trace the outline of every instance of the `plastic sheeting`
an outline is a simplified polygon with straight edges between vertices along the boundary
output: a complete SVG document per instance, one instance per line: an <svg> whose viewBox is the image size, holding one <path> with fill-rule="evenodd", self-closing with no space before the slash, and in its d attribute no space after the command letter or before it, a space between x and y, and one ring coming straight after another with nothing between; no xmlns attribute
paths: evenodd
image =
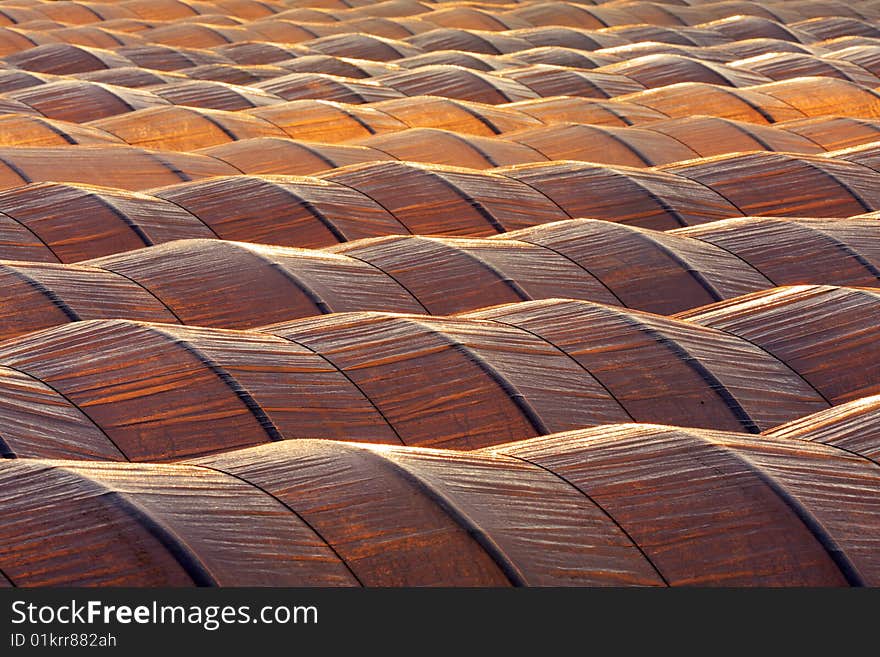
<svg viewBox="0 0 880 657"><path fill-rule="evenodd" d="M224 56L221 50L213 51L201 49L181 47L170 47L157 44L149 44L141 46L123 46L116 51L130 60L136 65L142 68L164 71L172 71L205 64L220 63L233 63L233 61Z"/></svg>
<svg viewBox="0 0 880 657"><path fill-rule="evenodd" d="M868 168L880 173L880 143L874 142L835 151L829 152L827 156L834 159L863 165Z"/></svg>
<svg viewBox="0 0 880 657"><path fill-rule="evenodd" d="M628 78L645 88L657 88L671 84L687 82L705 83L736 87L745 87L764 83L771 79L761 73L747 69L740 70L720 64L672 54L654 54L637 57L601 68L601 72L617 74Z"/></svg>
<svg viewBox="0 0 880 657"><path fill-rule="evenodd" d="M832 447L790 440L754 439L731 433L624 425L546 437L476 453L302 441L263 446L176 465L91 464L56 461L7 460L0 465L5 490L13 491L0 502L6 522L0 535L0 561L10 582L24 586L47 584L263 584L267 578L293 585L632 585L871 585L878 581L876 537L880 475L873 464ZM12 539L44 528L50 529L28 541Z"/></svg>
<svg viewBox="0 0 880 657"><path fill-rule="evenodd" d="M234 111L275 104L281 102L281 97L268 90L261 89L259 85L245 86L205 80L190 80L151 87L151 93L176 105L184 105L202 108Z"/></svg>
<svg viewBox="0 0 880 657"><path fill-rule="evenodd" d="M368 80L315 73L292 73L281 77L275 78L256 84L251 88L263 90L277 97L288 101L309 99L322 100L355 104L376 102L402 96L399 91L382 83L382 78Z"/></svg>
<svg viewBox="0 0 880 657"><path fill-rule="evenodd" d="M120 67L87 72L76 75L77 79L131 88L139 88L168 83L188 79L185 74L163 73L131 66Z"/></svg>
<svg viewBox="0 0 880 657"><path fill-rule="evenodd" d="M737 208L710 187L690 180L683 176L675 176L664 172L625 167L604 166L588 163L563 161L526 165L497 169L497 173L519 181L539 191L565 211L572 218L596 218L660 230L701 223L742 214Z"/></svg>
<svg viewBox="0 0 880 657"><path fill-rule="evenodd" d="M689 324L651 315L583 302L552 300L504 306L469 313L465 317L494 320L521 328L541 337L562 350L592 374L636 422L667 423L742 431L756 433L790 419L825 408L829 405L793 371L758 348L719 331L702 331Z"/></svg>
<svg viewBox="0 0 880 657"><path fill-rule="evenodd" d="M880 295L876 290L840 288L825 286L799 286L753 294L745 298L683 313L679 315L699 324L718 328L748 340L784 361L832 403L837 404L877 393L880 389L880 322Z"/></svg>
<svg viewBox="0 0 880 657"><path fill-rule="evenodd" d="M626 414L590 374L550 344L526 332L491 322L475 322L447 318L353 313L297 321L261 329L302 343L334 364L368 396L406 444L471 449L531 435L626 420Z"/></svg>
<svg viewBox="0 0 880 657"><path fill-rule="evenodd" d="M580 5L564 3L551 3L547 2L534 4L511 10L510 14L524 20L533 25L540 26L565 26L589 29L600 29L606 27L606 23L602 21L588 8Z"/></svg>
<svg viewBox="0 0 880 657"><path fill-rule="evenodd" d="M80 322L36 333L5 343L0 358L5 364L39 379L58 391L90 417L128 459L152 461L175 459L293 437L316 436L372 442L400 442L394 432L361 391L326 359L303 346L271 335L112 320L99 322Z"/></svg>
<svg viewBox="0 0 880 657"><path fill-rule="evenodd" d="M880 45L872 46L862 45L864 46L851 46L826 55L828 59L850 62L868 71L874 75L880 77Z"/></svg>
<svg viewBox="0 0 880 657"><path fill-rule="evenodd" d="M530 48L532 44L519 36L509 35L486 31L445 28L439 28L406 38L408 43L425 52L441 50L454 50L495 55L513 52Z"/></svg>
<svg viewBox="0 0 880 657"><path fill-rule="evenodd" d="M50 250L60 262L73 262L165 241L183 238L212 236L211 232L197 219L178 206L150 196L127 193L120 190L43 182L0 192L0 212L17 222ZM18 259L18 254L4 246L0 252L4 258Z"/></svg>
<svg viewBox="0 0 880 657"><path fill-rule="evenodd" d="M508 446L498 450L552 470L601 505L633 539L671 585L786 585L817 586L864 585L878 580L878 556L874 526L878 515L877 468L867 461L829 447L798 442L748 438L742 435L668 428L631 426L590 430L555 439L547 438Z"/></svg>
<svg viewBox="0 0 880 657"><path fill-rule="evenodd" d="M120 143L121 139L97 128L53 120L22 114L1 114L0 119L0 146L54 146L72 144L92 145L97 144Z"/></svg>
<svg viewBox="0 0 880 657"><path fill-rule="evenodd" d="M530 23L508 12L495 14L491 14L487 11L465 6L436 9L426 17L430 22L443 27L452 27L473 30L504 31L513 28L528 27Z"/></svg>
<svg viewBox="0 0 880 657"><path fill-rule="evenodd" d="M240 175L184 184L153 190L153 194L183 208L201 220L219 238L285 246L318 247L358 238L410 232L400 219L371 197L345 184L314 178L244 176Z"/></svg>
<svg viewBox="0 0 880 657"><path fill-rule="evenodd" d="M663 164L698 157L698 153L680 141L659 132L632 127L591 126L578 124L556 124L548 126L503 135L507 140L527 146L541 154L548 160L577 160L607 164L639 167Z"/></svg>
<svg viewBox="0 0 880 657"><path fill-rule="evenodd" d="M182 21L158 26L144 31L142 35L151 43L176 47L209 48L231 42L248 40L253 37L247 30L237 27L231 27L216 25L210 25Z"/></svg>
<svg viewBox="0 0 880 657"><path fill-rule="evenodd" d="M26 104L48 118L81 123L158 105L168 105L169 101L146 90L119 87L81 80L61 80L4 94L6 98Z"/></svg>
<svg viewBox="0 0 880 657"><path fill-rule="evenodd" d="M289 138L258 137L250 138L201 149L196 152L224 161L245 174L294 175L306 175L344 166L381 160L392 160L396 158L384 152L364 146L352 144L329 144L294 140Z"/></svg>
<svg viewBox="0 0 880 657"><path fill-rule="evenodd" d="M724 53L725 60L731 63L737 60L750 58L771 53L796 53L813 54L813 50L810 46L791 41L767 37L757 37L741 39L714 47Z"/></svg>
<svg viewBox="0 0 880 657"><path fill-rule="evenodd" d="M842 117L821 117L810 119L797 120L778 124L779 127L791 133L800 135L822 146L825 150L829 151L847 148L880 140L880 121Z"/></svg>
<svg viewBox="0 0 880 657"><path fill-rule="evenodd" d="M0 92L4 93L37 86L63 79L59 76L49 75L23 71L15 69L0 70ZM10 102L8 98L4 101Z"/></svg>
<svg viewBox="0 0 880 657"><path fill-rule="evenodd" d="M520 129L541 125L541 117L533 118L518 108L515 104L503 107L444 98L425 96L414 96L403 99L384 101L374 105L375 109L391 116L409 127L426 127L444 129L459 133L487 136L504 133Z"/></svg>
<svg viewBox="0 0 880 657"><path fill-rule="evenodd" d="M38 46L4 57L5 61L17 68L36 72L63 75L130 65L133 63L125 57L110 50L85 47L59 43Z"/></svg>
<svg viewBox="0 0 880 657"><path fill-rule="evenodd" d="M614 63L619 59L611 54L599 54L558 46L543 46L529 49L500 57L499 61L508 66L515 66L531 64L547 64L587 70Z"/></svg>
<svg viewBox="0 0 880 657"><path fill-rule="evenodd" d="M666 314L707 304L722 298L729 298L773 286L769 280L742 260L720 248L708 248L696 240L686 240L672 235L595 220L572 220L516 231L503 237L539 245L558 253L581 266L599 279L618 300L621 305Z"/></svg>
<svg viewBox="0 0 880 657"><path fill-rule="evenodd" d="M383 85L396 90L402 95L410 96L419 95L432 95L495 105L538 97L538 94L519 82L499 76L454 66L433 65L420 68L415 70L389 74L378 78Z"/></svg>
<svg viewBox="0 0 880 657"><path fill-rule="evenodd" d="M374 136L356 143L378 151L399 160L450 165L480 169L551 159L526 143L510 139L495 139L473 135L460 135L454 132L430 128L413 128L404 131ZM372 159L389 159L384 157Z"/></svg>
<svg viewBox="0 0 880 657"><path fill-rule="evenodd" d="M833 407L825 411L792 421L766 432L767 436L787 440L804 440L830 445L872 460L880 465L880 396L869 396Z"/></svg>
<svg viewBox="0 0 880 657"><path fill-rule="evenodd" d="M184 324L230 328L249 328L280 321L324 313L357 310L385 310L401 312L423 312L422 306L401 285L380 270L356 259L315 251L297 250L216 240L181 241L155 248L135 251L91 261L90 265L116 272L142 286L168 307ZM140 318L121 313L120 317Z"/></svg>
<svg viewBox="0 0 880 657"><path fill-rule="evenodd" d="M379 162L342 168L319 175L322 179L352 187L370 197L387 209L412 233L470 236L484 236L546 222L567 219L568 215L539 191L510 177L438 165L419 165L411 163Z"/></svg>
<svg viewBox="0 0 880 657"><path fill-rule="evenodd" d="M713 30L733 41L757 38L768 38L797 43L801 41L798 32L772 19L768 16L743 15L729 17L712 22L711 26Z"/></svg>
<svg viewBox="0 0 880 657"><path fill-rule="evenodd" d="M740 221L714 222L702 229L662 233L596 220L570 220L499 235L502 239L480 240L396 237L351 241L331 250L354 258L333 259L325 253L216 241L179 241L160 248L147 248L87 262L116 272L153 293L183 323L232 328L248 328L275 321L333 311L386 310L448 314L499 303L564 296L669 314L770 287L776 282L800 282L804 270L818 280L838 278L844 283L873 286L880 283L869 260L856 251L863 242L870 257L875 219L854 219L836 224L828 220L784 221L751 217ZM3 295L0 308L10 319L6 331L18 333L83 318L63 306L73 297L91 306L102 303L87 287L76 285L78 270L61 268L33 294L44 294L39 311L24 294ZM128 295L106 302L118 312L125 311ZM768 247L754 235L777 235ZM32 325L26 318L37 312L42 324ZM141 314L121 312L119 316L145 320ZM135 218L144 210L135 205L128 215ZM282 189L278 202L289 203Z"/></svg>
<svg viewBox="0 0 880 657"><path fill-rule="evenodd" d="M667 118L666 115L650 108L633 103L626 103L616 99L607 102L599 100L576 97L555 97L543 99L522 101L504 106L535 118L546 123L557 123L570 122L597 125L608 125L619 126L634 125Z"/></svg>
<svg viewBox="0 0 880 657"><path fill-rule="evenodd" d="M191 151L240 139L275 136L280 137L287 136L282 129L265 120L244 113L174 106L152 108L115 116L93 122L87 125L115 136L121 141L140 147L179 151Z"/></svg>
<svg viewBox="0 0 880 657"><path fill-rule="evenodd" d="M685 177L711 188L736 205L744 215L835 217L847 217L880 208L880 191L877 187L877 173L865 167L840 160L815 156L760 152L747 154L734 154L664 166L662 170Z"/></svg>
<svg viewBox="0 0 880 657"><path fill-rule="evenodd" d="M534 245L508 240L485 240L414 237L387 237L341 245L334 250L370 264L386 272L417 298L422 306L431 314L448 314L503 303L553 296L590 299L610 303L620 302L592 275L560 254Z"/></svg>
<svg viewBox="0 0 880 657"><path fill-rule="evenodd" d="M586 51L591 51L623 44L626 40L607 31L566 28L565 23L555 23L511 32L529 42L533 47L556 46ZM545 8L552 5L544 4ZM566 7L560 4L555 6Z"/></svg>
<svg viewBox="0 0 880 657"><path fill-rule="evenodd" d="M4 464L0 478L5 492L3 505L7 520L3 527L0 558L8 577L16 584L41 585L150 585L154 586L209 585L357 585L356 580L316 533L279 501L248 483L209 469L190 466L173 467L99 464L10 461ZM26 544L38 544L42 548L35 551ZM247 526L246 537L240 531Z"/></svg>
<svg viewBox="0 0 880 657"><path fill-rule="evenodd" d="M826 149L809 136L796 131L788 131L789 126L797 125L799 121L764 126L735 120L696 115L684 118L656 121L642 127L648 130L663 133L685 144L701 157L706 157L741 151L763 150L802 153L822 153Z"/></svg>
<svg viewBox="0 0 880 657"><path fill-rule="evenodd" d="M307 47L318 52L327 55L385 62L405 57L416 55L422 52L421 48L405 42L366 34L342 34L328 36L310 41Z"/></svg>
<svg viewBox="0 0 880 657"><path fill-rule="evenodd" d="M22 372L0 366L0 414L4 429L0 448L3 457L48 455L58 458L71 458L84 460L123 461L127 459L97 425L93 423L85 413L52 388Z"/></svg>
<svg viewBox="0 0 880 657"><path fill-rule="evenodd" d="M730 63L732 67L761 74L773 80L784 80L798 77L811 76L819 76L847 80L868 87L880 86L880 79L857 65L843 60L826 59L812 55L797 53L770 53Z"/></svg>
<svg viewBox="0 0 880 657"><path fill-rule="evenodd" d="M799 77L798 78L756 86L752 90L775 98L793 107L806 116L811 117L837 114L865 118L880 118L880 94L869 88L865 88L848 81L825 77Z"/></svg>
<svg viewBox="0 0 880 657"><path fill-rule="evenodd" d="M334 143L367 137L373 134L404 129L409 126L405 123L379 110L369 107L318 100L303 100L283 103L277 105L249 110L248 113L271 122L281 128L292 138L329 143Z"/></svg>
<svg viewBox="0 0 880 657"><path fill-rule="evenodd" d="M208 52L220 55L227 59L226 63L233 63L241 65L266 65L293 59L309 54L315 54L305 47L282 43L258 41L245 42L235 43L217 47Z"/></svg>
<svg viewBox="0 0 880 657"><path fill-rule="evenodd" d="M641 57L653 55L670 55L708 62L719 62L723 63L729 60L726 51L722 49L726 44L710 47L687 46L653 41L643 41L599 50L598 54L613 57L615 61L609 63L626 62ZM671 66L675 66L675 62L670 62ZM720 84L726 84L723 80Z"/></svg>
<svg viewBox="0 0 880 657"><path fill-rule="evenodd" d="M240 85L247 85L285 75L289 72L287 69L271 65L243 65L211 64L180 70L180 79L205 80ZM164 82L174 82L170 78Z"/></svg>
<svg viewBox="0 0 880 657"><path fill-rule="evenodd" d="M604 70L587 71L543 64L534 64L518 68L510 68L494 72L495 76L516 81L534 91L537 96L544 97L564 95L603 99L636 92L646 87L638 81L617 73L610 69Z"/></svg>
<svg viewBox="0 0 880 657"><path fill-rule="evenodd" d="M802 219L750 217L726 220L675 231L676 234L694 238L717 245L752 265L776 285L788 285L806 283L880 287L880 245L875 244L880 223L875 219Z"/></svg>
<svg viewBox="0 0 880 657"><path fill-rule="evenodd" d="M702 114L767 125L776 122L806 117L805 112L770 94L757 92L764 87L738 89L702 83L685 82L673 84L659 89L651 89L616 98L625 102L641 105L670 117L677 118L698 114ZM860 116L858 105L853 108L853 115ZM845 110L846 105L836 105L837 112Z"/></svg>
<svg viewBox="0 0 880 657"><path fill-rule="evenodd" d="M307 55L278 63L278 66L272 67L273 75L263 74L262 78L276 78L293 72L306 73L318 73L350 78L368 78L399 70L399 67L393 64L388 65L368 60L338 57L327 55ZM266 70L270 67L262 67Z"/></svg>
<svg viewBox="0 0 880 657"><path fill-rule="evenodd" d="M0 304L0 340L70 321L122 317L145 321L176 322L177 318L151 294L134 282L97 268L48 264L1 262L0 267L0 279L3 291L3 300Z"/></svg>
<svg viewBox="0 0 880 657"><path fill-rule="evenodd" d="M430 65L453 65L485 72L503 68L510 65L511 59L502 59L497 55L484 54L454 50L441 50L398 59L394 61L394 65L408 70Z"/></svg>
<svg viewBox="0 0 880 657"><path fill-rule="evenodd" d="M880 37L880 30L876 25L851 17L834 15L815 19L803 21L796 23L797 29L807 33L814 39L818 41L844 36L852 36L856 35L867 36L875 38Z"/></svg>
<svg viewBox="0 0 880 657"><path fill-rule="evenodd" d="M505 586L510 583L504 572L461 520L444 509L432 489L386 460L385 452L371 452L352 445L331 445L322 441L290 441L267 448L236 452L203 460L198 463L253 482L291 507L328 541L365 586L435 585ZM331 499L336 502L329 506L325 503Z"/></svg>

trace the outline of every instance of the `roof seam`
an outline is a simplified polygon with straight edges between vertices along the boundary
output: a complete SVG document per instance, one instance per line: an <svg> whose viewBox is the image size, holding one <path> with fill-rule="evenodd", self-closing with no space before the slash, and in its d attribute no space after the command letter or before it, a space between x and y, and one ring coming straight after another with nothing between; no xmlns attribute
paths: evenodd
<svg viewBox="0 0 880 657"><path fill-rule="evenodd" d="M197 463L187 461L187 465L198 468L206 469L235 479L261 492L287 509L318 537L339 560L339 561L361 587L366 586L354 571L347 561L337 550L322 534L319 530L289 504L266 489L253 481L230 471L207 465L201 462Z"/></svg>
<svg viewBox="0 0 880 657"><path fill-rule="evenodd" d="M548 467L522 456L511 454L503 450L499 450L500 453L536 467L552 475L580 493L585 498L589 501L622 532L627 539L643 558L660 579L667 588L672 585L663 574L660 569L617 519L602 505L596 501L594 497L590 495L583 489L572 482L569 479Z"/></svg>

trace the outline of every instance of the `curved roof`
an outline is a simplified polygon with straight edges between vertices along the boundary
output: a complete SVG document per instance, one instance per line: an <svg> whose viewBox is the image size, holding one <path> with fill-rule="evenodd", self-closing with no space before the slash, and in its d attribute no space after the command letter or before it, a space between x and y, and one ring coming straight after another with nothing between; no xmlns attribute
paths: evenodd
<svg viewBox="0 0 880 657"><path fill-rule="evenodd" d="M6 98L23 103L48 118L80 123L158 105L168 105L169 101L147 90L122 87L83 80L61 80L5 93Z"/></svg>
<svg viewBox="0 0 880 657"><path fill-rule="evenodd" d="M747 217L730 219L677 230L673 233L711 243L747 262L758 270L775 285L789 285L807 283L880 287L880 246L876 239L876 232L880 226L877 219L854 217L847 219L768 217Z"/></svg>
<svg viewBox="0 0 880 657"><path fill-rule="evenodd" d="M663 166L663 170L708 186L734 204L744 214L757 214L775 216L802 216L847 217L880 208L880 192L874 182L876 172L864 166L842 160L810 155L756 152L755 153L723 155L707 159Z"/></svg>
<svg viewBox="0 0 880 657"><path fill-rule="evenodd" d="M154 195L186 210L210 228L213 234L222 239L254 241L260 243L308 247L323 246L340 241L390 234L410 232L398 216L390 213L386 207L371 196L348 184L335 184L333 179L236 175L220 177L198 182L178 185L153 190ZM382 163L372 163L365 166L376 167Z"/></svg>
<svg viewBox="0 0 880 657"><path fill-rule="evenodd" d="M723 330L746 339L786 362L831 403L837 404L877 393L880 389L880 342L877 338L880 328L876 320L880 309L880 293L875 289L839 288L828 286L798 286L751 294L739 299L679 314L693 322Z"/></svg>
<svg viewBox="0 0 880 657"><path fill-rule="evenodd" d="M430 314L449 314L496 304L560 295L615 304L621 303L613 292L583 266L565 255L527 241L508 239L488 240L410 236L390 236L342 244L332 250L364 262L386 273L417 299L422 307Z"/></svg>
<svg viewBox="0 0 880 657"><path fill-rule="evenodd" d="M531 90L539 97L565 95L604 99L636 92L646 87L638 81L625 75L611 72L611 67L604 67L600 70L584 70L538 63L526 66L507 68L494 72L495 76L515 81ZM511 102L519 99L510 97Z"/></svg>
<svg viewBox="0 0 880 657"><path fill-rule="evenodd" d="M776 125L788 132L799 135L819 145L827 151L831 151L878 141L880 137L880 121L857 118L827 116L789 121Z"/></svg>
<svg viewBox="0 0 880 657"><path fill-rule="evenodd" d="M496 171L508 178L518 180L545 195L572 217L598 218L653 229L667 229L741 215L740 211L729 201L712 189L683 175L674 175L661 171L618 166L614 167L581 162L560 161L503 168Z"/></svg>
<svg viewBox="0 0 880 657"><path fill-rule="evenodd" d="M276 105L246 110L246 113L262 118L279 127L291 138L333 143L365 137L382 132L407 128L407 124L386 113L372 107L361 107L356 104L340 103L323 100L310 99L281 103Z"/></svg>
<svg viewBox="0 0 880 657"><path fill-rule="evenodd" d="M873 491L862 498L857 492L862 475L870 482L876 475L873 464L831 447L786 441L769 441L728 434L661 427L630 426L574 433L559 440L537 439L498 450L556 472L601 505L643 549L653 564L672 585L741 585L754 583L856 585L875 581L877 564L873 541L861 543L871 532L876 505ZM854 495L854 507L837 495ZM646 488L637 484L649 479L653 484Z"/></svg>
<svg viewBox="0 0 880 657"><path fill-rule="evenodd" d="M401 96L400 92L378 81L358 79L318 73L290 73L290 74L258 83L254 88L263 90L281 99L289 101L294 100L313 99L357 104L370 103Z"/></svg>
<svg viewBox="0 0 880 657"><path fill-rule="evenodd" d="M708 245L708 241L689 240L673 235L600 220L577 219L547 224L508 233L492 239L516 240L540 246L559 254L582 267L602 282L615 297L620 305L665 314L700 306L725 298L734 297L773 285L763 274L727 250Z"/></svg>
<svg viewBox="0 0 880 657"><path fill-rule="evenodd" d="M875 395L861 398L850 402L838 405L824 411L801 418L777 427L766 433L769 437L787 440L804 440L829 445L869 459L880 464L880 396Z"/></svg>
<svg viewBox="0 0 880 657"><path fill-rule="evenodd" d="M864 394L876 359L858 337L875 308L865 305L821 340L834 344L833 361L819 360L796 349L816 327L804 319L800 338L770 342L748 331L748 319L735 326L719 323L724 316L737 316L737 300L680 321L583 301L547 300L500 306L454 318L374 313L345 313L283 323L260 329L261 333L286 339L320 356L339 375L369 401L400 440L408 444L472 447L578 427L626 420L667 421L757 432L828 406ZM179 458L179 454L221 450L191 426L213 407L208 400L171 425L163 410L181 390L169 381L168 393L154 393L165 367L187 372L186 398L237 399L258 419L271 440L310 436L307 422L318 422L337 437L363 437L362 413L352 411L344 401L325 394L308 404L276 404L272 395L286 394L290 401L317 375L315 368L282 370L278 350L256 346L271 338L254 334L117 321L85 321L30 334L0 345L0 365L14 368L51 385L102 427L129 459ZM138 380L144 392L117 396L115 386L129 386L128 380ZM239 447L255 433L239 428L229 434ZM261 357L277 359L271 374L255 365ZM804 313L794 302L780 306L779 312ZM765 313L754 325L764 327L774 320ZM149 419L139 423L126 419L132 412ZM223 422L249 423L236 414ZM599 323L604 331L578 330ZM419 412L430 399L431 414ZM418 383L430 373L433 382ZM763 294L786 296L785 290ZM159 297L172 292L156 288ZM822 362L816 373L811 362Z"/></svg>
<svg viewBox="0 0 880 657"><path fill-rule="evenodd" d="M522 101L503 105L504 108L515 109L521 113L547 123L560 122L572 122L595 125L634 125L667 118L667 115L655 109L634 103L623 102L617 98L607 101L568 96L546 98Z"/></svg>
<svg viewBox="0 0 880 657"><path fill-rule="evenodd" d="M762 94L771 96L789 105L807 117L831 115L838 111L846 115L867 118L880 118L880 94L872 89L860 86L852 82L831 77L819 77L813 76L797 78L755 86L753 90Z"/></svg>
<svg viewBox="0 0 880 657"><path fill-rule="evenodd" d="M377 135L355 142L392 158L406 161L453 165L475 169L481 169L549 159L554 159L523 140L505 135L506 139L494 139L472 135L461 135L452 131L433 128L413 128L402 131ZM387 159L382 156L373 159Z"/></svg>
<svg viewBox="0 0 880 657"><path fill-rule="evenodd" d="M285 131L268 121L245 113L180 106L165 106L150 108L109 117L88 124L133 146L176 151L191 151L236 140L260 137L286 136Z"/></svg>
<svg viewBox="0 0 880 657"><path fill-rule="evenodd" d="M179 206L156 197L108 188L83 185L43 182L18 187L0 192L0 212L6 222L14 223L40 246L45 255L36 259L43 261L75 262L103 255L177 239L195 237L209 237L213 234L195 217ZM76 217L76 238L71 239L70 216ZM3 248L1 257L8 258L16 254Z"/></svg>
<svg viewBox="0 0 880 657"><path fill-rule="evenodd" d="M320 174L319 178L351 187L371 198L389 211L412 233L450 235L483 236L570 217L555 202L529 184L500 170L501 174L485 173L454 167L398 162L375 162L344 167ZM430 203L419 203L419 199L431 199Z"/></svg>
<svg viewBox="0 0 880 657"><path fill-rule="evenodd" d="M785 101L767 93L762 93L763 87L737 89L704 83L684 82L672 84L658 89L651 89L618 97L622 101L644 106L673 118L685 117L696 114L708 114L714 116L761 124L770 124L780 121L806 117L805 113Z"/></svg>
<svg viewBox="0 0 880 657"><path fill-rule="evenodd" d="M132 65L131 60L111 50L94 48L62 43L55 43L36 46L7 56L4 61L18 68L42 73L55 74L69 74Z"/></svg>
<svg viewBox="0 0 880 657"><path fill-rule="evenodd" d="M205 64L218 63L233 63L233 61L224 55L221 50L211 50L183 47L173 47L150 43L145 45L125 46L118 49L117 53L122 55L139 67L163 71L171 71Z"/></svg>
<svg viewBox="0 0 880 657"><path fill-rule="evenodd" d="M541 156L548 160L577 160L638 167L658 165L698 157L698 153L679 140L662 133L633 127L595 126L579 124L556 123L552 125L504 134L504 138L508 141L526 146L540 155L520 162L541 160Z"/></svg>
<svg viewBox="0 0 880 657"><path fill-rule="evenodd" d="M870 87L880 85L879 78L856 64L847 61L822 58L812 55L797 53L770 53L730 63L731 67L747 70L765 76L774 80L782 80L805 76L821 76L846 80Z"/></svg>
<svg viewBox="0 0 880 657"><path fill-rule="evenodd" d="M224 161L245 174L307 175L334 168L365 162L395 159L394 157L382 151L362 145L349 144L332 144L295 140L285 137L254 137L225 143L201 149L197 152Z"/></svg>
<svg viewBox="0 0 880 657"><path fill-rule="evenodd" d="M334 312L384 310L423 313L423 306L395 279L360 259L345 257L326 252L255 245L221 240L179 240L169 244L88 261L88 265L109 271L135 282L164 304L179 322L199 326L231 328L249 328L284 320ZM195 271L202 272L204 277L193 277Z"/></svg>
<svg viewBox="0 0 880 657"><path fill-rule="evenodd" d="M491 320L518 327L543 338L566 353L591 373L636 422L666 422L757 433L760 429L774 426L793 414L801 416L825 407L828 403L782 361L770 358L760 348L721 332L705 333L686 323L678 323L662 317L585 302L565 300L547 300L498 307L467 313L466 317ZM663 377L655 376L662 367Z"/></svg>
<svg viewBox="0 0 880 657"><path fill-rule="evenodd" d="M536 117L525 111L516 103L503 106L495 106L486 104L433 96L410 96L403 99L393 99L374 104L374 108L390 116L409 127L419 127L440 128L466 134L489 136L528 127L541 125L541 117Z"/></svg>
<svg viewBox="0 0 880 657"><path fill-rule="evenodd" d="M63 147L24 148L0 147L0 189L14 188L30 182L54 181L62 178L64 182L106 185L126 190L138 190L185 181L236 173L235 169L223 162L199 154L164 151L160 152L121 145L110 144L78 147L74 150Z"/></svg>
<svg viewBox="0 0 880 657"><path fill-rule="evenodd" d="M720 64L672 54L650 54L603 67L603 71L623 75L637 82L645 88L656 88L675 83L690 82L708 83L736 87L754 86L766 82L770 79L759 70L752 69L740 70Z"/></svg>
<svg viewBox="0 0 880 657"><path fill-rule="evenodd" d="M333 585L684 585L831 585L876 583L878 566L873 537L878 515L876 494L864 490L879 477L875 465L829 446L796 441L758 440L729 433L624 425L517 443L492 452L470 453L308 441L280 443L177 465L152 465L12 460L2 462L3 485L17 493L0 502L8 517L1 540L5 576L17 585L78 584L253 584L258 582ZM50 527L58 549L36 552L37 541L11 540ZM112 548L121 534L138 552ZM73 565L63 555L76 545L81 556ZM164 544L147 527L162 528ZM203 513L209 495L216 513ZM651 489L633 485L650 477ZM519 526L536 527L534 532L519 533ZM654 521L661 508L667 522ZM220 531L225 541L208 540Z"/></svg>
<svg viewBox="0 0 880 657"><path fill-rule="evenodd" d="M183 73L154 71L133 66L122 66L117 68L103 69L76 74L77 79L130 88L142 88L187 79ZM210 66L229 66L227 65L206 65ZM188 72L194 69L183 69Z"/></svg>
<svg viewBox="0 0 880 657"><path fill-rule="evenodd" d="M87 145L121 143L121 139L99 128L24 114L0 114L0 142L5 146L53 146L75 144L83 144Z"/></svg>
<svg viewBox="0 0 880 657"><path fill-rule="evenodd" d="M0 7L0 465L0 585L459 585L463 586L582 585L880 585L880 238L880 6L873 0L573 0L215 0L9 0Z"/></svg>

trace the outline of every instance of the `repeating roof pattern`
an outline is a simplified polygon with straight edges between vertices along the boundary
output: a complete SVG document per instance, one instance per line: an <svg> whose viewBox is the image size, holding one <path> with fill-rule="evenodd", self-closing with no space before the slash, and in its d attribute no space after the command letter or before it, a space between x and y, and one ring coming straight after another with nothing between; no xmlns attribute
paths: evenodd
<svg viewBox="0 0 880 657"><path fill-rule="evenodd" d="M634 0L211 0L0 1L0 512L0 586L879 586L880 567L880 6L870 0Z"/></svg>

